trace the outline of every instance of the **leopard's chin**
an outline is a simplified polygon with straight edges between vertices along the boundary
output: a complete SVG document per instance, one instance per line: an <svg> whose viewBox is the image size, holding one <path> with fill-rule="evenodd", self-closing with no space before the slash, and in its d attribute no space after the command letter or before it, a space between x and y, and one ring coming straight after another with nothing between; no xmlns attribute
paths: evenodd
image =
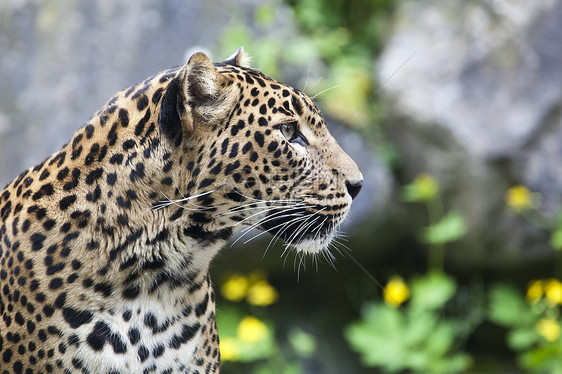
<svg viewBox="0 0 562 374"><path fill-rule="evenodd" d="M328 247L335 235L332 231L322 236L312 239L305 239L297 243L292 243L291 246L299 253L311 254L315 254L319 253L328 248Z"/></svg>

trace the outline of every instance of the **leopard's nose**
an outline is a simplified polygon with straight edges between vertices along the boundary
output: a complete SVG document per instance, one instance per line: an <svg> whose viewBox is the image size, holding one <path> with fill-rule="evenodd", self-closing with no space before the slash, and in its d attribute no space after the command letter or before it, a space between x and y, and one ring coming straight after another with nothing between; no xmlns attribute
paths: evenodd
<svg viewBox="0 0 562 374"><path fill-rule="evenodd" d="M348 192L352 198L353 199L355 199L359 193L361 189L363 184L363 180L362 180L354 182L346 181L345 185Z"/></svg>

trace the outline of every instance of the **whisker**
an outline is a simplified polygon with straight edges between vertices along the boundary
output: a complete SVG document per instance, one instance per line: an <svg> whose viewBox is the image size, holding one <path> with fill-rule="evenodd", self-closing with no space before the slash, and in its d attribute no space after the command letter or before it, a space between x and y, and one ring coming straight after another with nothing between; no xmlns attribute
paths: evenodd
<svg viewBox="0 0 562 374"><path fill-rule="evenodd" d="M317 98L320 94L324 93L337 88L344 86L343 84L338 84L340 85L333 86L329 88L323 90L315 94L311 99L313 100Z"/></svg>

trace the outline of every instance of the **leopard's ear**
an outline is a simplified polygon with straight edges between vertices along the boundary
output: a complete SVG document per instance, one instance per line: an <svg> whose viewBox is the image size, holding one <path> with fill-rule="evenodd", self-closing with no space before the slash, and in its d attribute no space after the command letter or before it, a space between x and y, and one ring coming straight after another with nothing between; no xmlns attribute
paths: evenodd
<svg viewBox="0 0 562 374"><path fill-rule="evenodd" d="M194 131L195 126L215 122L218 118L223 118L229 109L233 98L232 91L227 78L219 73L208 57L202 52L193 54L185 65L181 67L170 83L162 99L159 116L159 126L161 131L177 145L181 144L184 133L189 134Z"/></svg>
<svg viewBox="0 0 562 374"><path fill-rule="evenodd" d="M250 67L251 61L251 57L247 55L243 47L241 45L234 53L221 63L222 64L227 65L235 65L243 67Z"/></svg>

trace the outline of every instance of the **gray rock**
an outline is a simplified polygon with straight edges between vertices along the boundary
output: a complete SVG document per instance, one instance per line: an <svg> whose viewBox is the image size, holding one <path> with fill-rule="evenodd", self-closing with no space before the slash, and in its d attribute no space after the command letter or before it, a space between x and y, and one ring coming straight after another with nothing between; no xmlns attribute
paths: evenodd
<svg viewBox="0 0 562 374"><path fill-rule="evenodd" d="M562 93L562 45L559 32L562 21L562 2L549 0L531 1L522 0L463 2L440 0L406 1L399 10L393 33L380 60L379 74L383 80L392 76L384 85L384 91L391 98L398 111L415 114L416 122L434 124L449 131L452 136L470 155L484 160L508 156L519 150L540 128L547 113L561 101Z"/></svg>
<svg viewBox="0 0 562 374"><path fill-rule="evenodd" d="M500 0L461 2L442 0L416 0L403 2L397 12L393 30L380 60L378 74L384 83L382 90L395 120L387 127L390 135L404 154L405 183L418 173L427 171L436 176L441 183L448 208L459 210L467 217L470 229L466 238L452 246L450 258L464 265L503 267L552 253L545 238L547 233L535 228L509 212L504 203L504 193L511 185L521 183L542 194L549 206L562 203L562 180L559 170L562 164L560 107L562 99L562 42L560 31L562 24L562 1L552 0L528 1L522 0L504 1Z"/></svg>

